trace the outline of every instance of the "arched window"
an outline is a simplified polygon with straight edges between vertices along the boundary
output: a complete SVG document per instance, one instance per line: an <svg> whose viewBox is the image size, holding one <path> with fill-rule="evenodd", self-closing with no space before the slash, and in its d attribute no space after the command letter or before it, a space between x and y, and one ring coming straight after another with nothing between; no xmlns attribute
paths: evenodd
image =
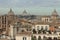
<svg viewBox="0 0 60 40"><path fill-rule="evenodd" d="M55 36L53 40L57 40L57 36L56 38Z"/></svg>
<svg viewBox="0 0 60 40"><path fill-rule="evenodd" d="M36 32L35 28L34 30L33 28L33 34L37 33Z"/></svg>
<svg viewBox="0 0 60 40"><path fill-rule="evenodd" d="M23 40L26 40L26 37L23 37Z"/></svg>
<svg viewBox="0 0 60 40"><path fill-rule="evenodd" d="M47 40L47 37L43 36L43 40Z"/></svg>
<svg viewBox="0 0 60 40"><path fill-rule="evenodd" d="M48 40L52 40L52 38L50 37L48 37Z"/></svg>
<svg viewBox="0 0 60 40"><path fill-rule="evenodd" d="M41 30L38 30L38 34L42 33L41 32Z"/></svg>
<svg viewBox="0 0 60 40"><path fill-rule="evenodd" d="M36 37L37 36L34 36L34 40L37 40Z"/></svg>
<svg viewBox="0 0 60 40"><path fill-rule="evenodd" d="M40 37L39 35L38 40L41 40L41 36Z"/></svg>

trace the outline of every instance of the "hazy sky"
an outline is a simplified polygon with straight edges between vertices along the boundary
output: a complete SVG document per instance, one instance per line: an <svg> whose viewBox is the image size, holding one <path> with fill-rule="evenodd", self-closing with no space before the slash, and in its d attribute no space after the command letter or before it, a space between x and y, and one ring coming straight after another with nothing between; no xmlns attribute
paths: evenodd
<svg viewBox="0 0 60 40"><path fill-rule="evenodd" d="M50 14L55 8L59 14L60 12L60 0L0 0L0 13L4 13L3 14L8 12L10 7L11 8L12 8L14 12L19 14L20 12L20 15L25 8L28 12L28 13L33 14Z"/></svg>

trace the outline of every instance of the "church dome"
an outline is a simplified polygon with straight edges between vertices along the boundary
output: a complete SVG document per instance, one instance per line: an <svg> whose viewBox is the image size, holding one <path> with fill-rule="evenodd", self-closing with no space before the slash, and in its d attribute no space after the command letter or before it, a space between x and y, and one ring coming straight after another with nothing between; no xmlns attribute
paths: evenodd
<svg viewBox="0 0 60 40"><path fill-rule="evenodd" d="M53 13L52 11L52 16L58 16L56 9L54 9Z"/></svg>
<svg viewBox="0 0 60 40"><path fill-rule="evenodd" d="M8 15L14 15L14 13L10 7L10 12L9 10Z"/></svg>

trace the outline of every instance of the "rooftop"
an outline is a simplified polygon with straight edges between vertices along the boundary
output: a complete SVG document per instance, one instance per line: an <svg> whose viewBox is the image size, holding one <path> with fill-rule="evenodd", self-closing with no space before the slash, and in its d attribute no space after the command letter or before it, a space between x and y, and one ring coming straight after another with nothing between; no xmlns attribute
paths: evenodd
<svg viewBox="0 0 60 40"><path fill-rule="evenodd" d="M24 35L29 36L33 33L32 32L28 32L24 31L25 32L18 33L17 36L18 36L21 35L19 36Z"/></svg>
<svg viewBox="0 0 60 40"><path fill-rule="evenodd" d="M9 40L5 38L1 39L0 40Z"/></svg>

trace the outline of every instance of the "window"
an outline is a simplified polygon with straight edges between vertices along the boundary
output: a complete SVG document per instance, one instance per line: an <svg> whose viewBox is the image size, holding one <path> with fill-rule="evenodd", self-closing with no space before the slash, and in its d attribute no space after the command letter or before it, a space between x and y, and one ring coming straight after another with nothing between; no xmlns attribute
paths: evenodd
<svg viewBox="0 0 60 40"><path fill-rule="evenodd" d="M34 36L34 40L37 40L36 36Z"/></svg>
<svg viewBox="0 0 60 40"><path fill-rule="evenodd" d="M41 30L43 30L43 26L41 26Z"/></svg>
<svg viewBox="0 0 60 40"><path fill-rule="evenodd" d="M57 37L54 37L53 40L57 40Z"/></svg>
<svg viewBox="0 0 60 40"><path fill-rule="evenodd" d="M6 23L6 15L5 17L5 25Z"/></svg>
<svg viewBox="0 0 60 40"><path fill-rule="evenodd" d="M49 36L47 40L52 40L51 36L50 38Z"/></svg>
<svg viewBox="0 0 60 40"><path fill-rule="evenodd" d="M36 32L35 28L34 30L33 28L33 34L37 33Z"/></svg>
<svg viewBox="0 0 60 40"><path fill-rule="evenodd" d="M49 19L47 17L46 22L49 22Z"/></svg>
<svg viewBox="0 0 60 40"><path fill-rule="evenodd" d="M60 33L59 34L60 36Z"/></svg>
<svg viewBox="0 0 60 40"><path fill-rule="evenodd" d="M2 16L2 22L4 25L4 16Z"/></svg>
<svg viewBox="0 0 60 40"><path fill-rule="evenodd" d="M41 30L38 30L38 34L42 33L41 32Z"/></svg>
<svg viewBox="0 0 60 40"><path fill-rule="evenodd" d="M45 28L46 32L48 28L47 29L47 25Z"/></svg>
<svg viewBox="0 0 60 40"><path fill-rule="evenodd" d="M39 30L39 26L37 26L37 30Z"/></svg>
<svg viewBox="0 0 60 40"><path fill-rule="evenodd" d="M46 19L47 21L49 20L47 19Z"/></svg>
<svg viewBox="0 0 60 40"><path fill-rule="evenodd" d="M24 30L21 30L21 32L24 32Z"/></svg>
<svg viewBox="0 0 60 40"><path fill-rule="evenodd" d="M41 36L40 37L39 35L38 40L41 40Z"/></svg>
<svg viewBox="0 0 60 40"><path fill-rule="evenodd" d="M6 31L6 28L1 29L4 31Z"/></svg>
<svg viewBox="0 0 60 40"><path fill-rule="evenodd" d="M17 34L19 30L19 27L17 27Z"/></svg>
<svg viewBox="0 0 60 40"><path fill-rule="evenodd" d="M47 40L48 39L44 36L43 35L43 40Z"/></svg>
<svg viewBox="0 0 60 40"><path fill-rule="evenodd" d="M26 37L23 37L23 40L26 40Z"/></svg>

